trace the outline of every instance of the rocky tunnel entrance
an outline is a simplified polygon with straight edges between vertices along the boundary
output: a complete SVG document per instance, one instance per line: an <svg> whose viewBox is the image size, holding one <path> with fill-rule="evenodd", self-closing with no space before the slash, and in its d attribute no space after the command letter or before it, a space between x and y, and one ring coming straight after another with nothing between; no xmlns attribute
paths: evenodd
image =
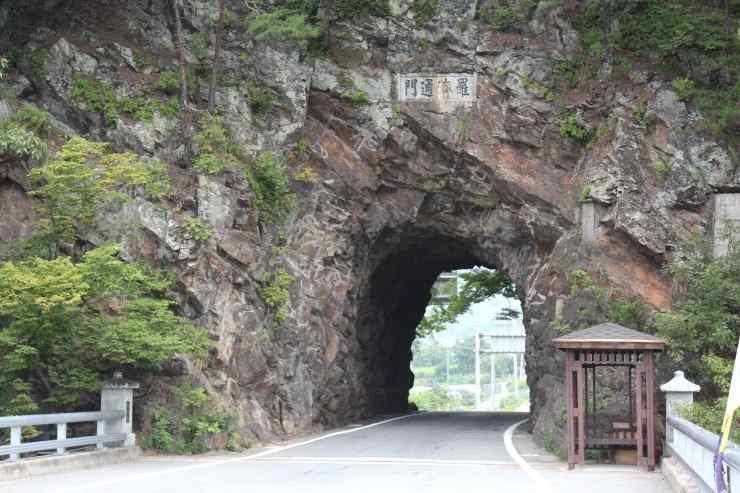
<svg viewBox="0 0 740 493"><path fill-rule="evenodd" d="M414 375L410 368L413 356L412 344L417 335L416 330L431 299L433 285L441 273L461 269L484 267L494 269L498 267L493 250L482 249L476 241L427 231L415 231L396 241L386 242L387 253L377 258L362 301L358 319L358 335L365 358L366 370L366 385L370 414L401 412L408 410L409 391L414 384Z"/></svg>

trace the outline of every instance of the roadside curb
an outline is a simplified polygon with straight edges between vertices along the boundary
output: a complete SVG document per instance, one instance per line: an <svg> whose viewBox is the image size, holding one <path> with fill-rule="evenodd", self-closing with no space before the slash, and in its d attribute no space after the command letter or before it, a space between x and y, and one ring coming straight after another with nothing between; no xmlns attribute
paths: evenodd
<svg viewBox="0 0 740 493"><path fill-rule="evenodd" d="M0 482L18 480L49 474L66 472L92 468L101 466L136 461L142 454L140 447L123 447L118 448L99 450L88 452L76 452L60 455L24 459L16 461L7 461L0 463Z"/></svg>
<svg viewBox="0 0 740 493"><path fill-rule="evenodd" d="M661 471L674 493L700 493L701 491L689 473L679 461L672 457L664 457L661 462Z"/></svg>

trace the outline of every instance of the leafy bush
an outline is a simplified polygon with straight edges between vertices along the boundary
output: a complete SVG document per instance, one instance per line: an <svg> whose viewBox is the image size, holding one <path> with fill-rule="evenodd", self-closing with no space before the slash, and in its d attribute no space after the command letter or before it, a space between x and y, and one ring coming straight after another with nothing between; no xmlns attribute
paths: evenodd
<svg viewBox="0 0 740 493"><path fill-rule="evenodd" d="M695 88L695 84L692 80L687 77L682 77L674 80L672 84L677 93L679 100L684 101L690 101L693 95L693 92Z"/></svg>
<svg viewBox="0 0 740 493"><path fill-rule="evenodd" d="M159 89L167 94L172 95L176 95L179 91L181 82L179 73L175 71L167 70L169 71L164 71L159 75L158 86Z"/></svg>
<svg viewBox="0 0 740 493"><path fill-rule="evenodd" d="M124 201L141 190L143 194L155 199L163 198L170 188L164 165L157 161L142 161L132 153L111 153L106 144L89 141L80 137L73 137L61 148L57 154L43 165L32 170L29 174L31 181L39 185L31 194L43 199L39 209L41 220L40 229L51 244L74 241L76 234L92 225L98 211L105 204Z"/></svg>
<svg viewBox="0 0 740 493"><path fill-rule="evenodd" d="M12 121L6 121L0 125L0 154L9 154L21 157L29 157L36 160L41 160L46 156L47 150L47 144L35 134L17 123Z"/></svg>
<svg viewBox="0 0 740 493"><path fill-rule="evenodd" d="M440 411L465 410L471 410L474 408L475 398L471 392L450 393L446 385L438 385L429 390L421 391L414 391L410 393L409 400L421 410Z"/></svg>
<svg viewBox="0 0 740 493"><path fill-rule="evenodd" d="M221 410L214 408L213 398L207 393L205 389L188 384L184 384L172 389L171 395L169 400L178 414L160 406L153 410L151 417L151 431L145 442L147 446L164 453L191 454L199 454L208 451L207 442L208 437L218 433L230 433L230 443L233 433L231 415Z"/></svg>
<svg viewBox="0 0 740 493"><path fill-rule="evenodd" d="M199 172L205 174L218 174L228 169L235 169L240 165L241 152L238 146L234 142L230 132L219 117L207 116L201 120L201 127L192 140L197 145L198 153L193 162L193 167Z"/></svg>
<svg viewBox="0 0 740 493"><path fill-rule="evenodd" d="M271 111L274 99L272 91L268 88L259 87L252 81L247 86L247 100L254 115L258 119L263 119Z"/></svg>
<svg viewBox="0 0 740 493"><path fill-rule="evenodd" d="M197 58L202 61L208 57L209 53L209 38L207 33L196 32L191 35L190 36L187 43L191 53Z"/></svg>
<svg viewBox="0 0 740 493"><path fill-rule="evenodd" d="M581 123L576 113L568 113L560 120L560 132L561 136L566 137L582 145L586 145L593 138L593 131Z"/></svg>
<svg viewBox="0 0 740 493"><path fill-rule="evenodd" d="M259 292L260 296L268 307L268 308L274 315L274 320L276 324L282 324L285 320L287 316L286 307L290 300L290 286L294 283L294 278L286 270L281 268L274 273L267 285L262 288Z"/></svg>
<svg viewBox="0 0 740 493"><path fill-rule="evenodd" d="M184 221L183 226L183 230L187 236L196 241L206 241L212 237L213 232L209 226L204 223L199 217L187 217Z"/></svg>
<svg viewBox="0 0 740 493"><path fill-rule="evenodd" d="M519 14L509 7L502 7L490 6L480 10L480 20L490 25L495 31L509 32L513 31L517 25L522 23L524 21Z"/></svg>
<svg viewBox="0 0 740 493"><path fill-rule="evenodd" d="M369 99L367 93L364 91L355 87L353 80L349 78L343 78L338 81L341 89L340 92L341 97L354 106L363 106L369 104Z"/></svg>
<svg viewBox="0 0 740 493"><path fill-rule="evenodd" d="M252 164L245 171L246 178L255 196L255 204L260 213L260 220L266 223L280 224L284 222L292 212L295 206L295 198L290 188L290 181L283 156L269 151L265 151L259 154Z"/></svg>
<svg viewBox="0 0 740 493"><path fill-rule="evenodd" d="M141 96L121 98L117 97L112 87L107 83L93 79L75 77L71 92L72 101L89 111L96 112L102 114L106 125L114 127L121 113L126 113L141 121L150 121L157 112L163 115L173 117L179 113L179 106L175 100L174 106L172 100L167 103Z"/></svg>
<svg viewBox="0 0 740 493"><path fill-rule="evenodd" d="M287 8L279 8L259 14L247 20L247 30L254 35L257 40L290 40L305 49L309 41L320 37L322 32L320 27L311 23L308 15L298 10Z"/></svg>
<svg viewBox="0 0 740 493"><path fill-rule="evenodd" d="M670 164L664 160L659 159L650 164L653 170L658 178L660 182L664 182L667 178L670 173L672 168Z"/></svg>
<svg viewBox="0 0 740 493"><path fill-rule="evenodd" d="M0 81L4 78L7 71L10 63L8 59L0 56Z"/></svg>
<svg viewBox="0 0 740 493"><path fill-rule="evenodd" d="M293 175L294 180L306 183L316 183L318 180L318 175L312 167L308 166L304 166L301 170Z"/></svg>
<svg viewBox="0 0 740 493"><path fill-rule="evenodd" d="M51 117L48 113L30 104L24 104L21 108L11 115L10 120L35 134L40 137L49 137L55 132Z"/></svg>
<svg viewBox="0 0 740 493"><path fill-rule="evenodd" d="M119 246L106 245L88 251L77 264L67 257L48 260L33 258L19 262L4 262L0 268L0 317L3 321L3 330L0 334L0 409L23 396L41 406L52 409L80 405L82 397L94 400L100 381L112 368L133 367L150 373L177 353L189 354L197 358L205 357L209 342L206 333L175 314L171 309L173 302L163 297L172 282L167 276L145 264L121 262L118 258ZM27 383L26 392L13 383L17 380Z"/></svg>
<svg viewBox="0 0 740 493"><path fill-rule="evenodd" d="M413 0L411 9L414 14L415 23L419 27L423 26L429 22L436 14L439 4L439 0Z"/></svg>
<svg viewBox="0 0 740 493"><path fill-rule="evenodd" d="M720 434L727 402L727 398L723 398L707 402L695 402L689 405L685 405L678 408L678 414L683 418L713 433ZM733 426L730 437L733 442L740 443L740 428Z"/></svg>
<svg viewBox="0 0 740 493"><path fill-rule="evenodd" d="M648 108L646 102L641 102L636 104L632 112L632 121L637 125L644 128L647 124L647 114Z"/></svg>

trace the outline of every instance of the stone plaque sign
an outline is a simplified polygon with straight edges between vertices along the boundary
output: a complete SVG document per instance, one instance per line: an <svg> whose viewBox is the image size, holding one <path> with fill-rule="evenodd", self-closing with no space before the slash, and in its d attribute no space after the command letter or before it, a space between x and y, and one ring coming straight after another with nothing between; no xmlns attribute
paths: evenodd
<svg viewBox="0 0 740 493"><path fill-rule="evenodd" d="M398 99L403 102L436 102L441 104L450 103L471 103L475 101L476 93L476 74L398 74Z"/></svg>

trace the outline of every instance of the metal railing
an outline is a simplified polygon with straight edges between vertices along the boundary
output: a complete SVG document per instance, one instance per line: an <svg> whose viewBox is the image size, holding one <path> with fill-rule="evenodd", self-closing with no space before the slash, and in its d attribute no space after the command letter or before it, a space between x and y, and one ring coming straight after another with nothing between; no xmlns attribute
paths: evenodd
<svg viewBox="0 0 740 493"><path fill-rule="evenodd" d="M694 477L699 487L706 492L716 492L714 476L714 457L719 441L719 435L708 431L701 427L677 416L668 416L667 422L671 439L665 443L670 454L684 464ZM727 465L727 481L730 492L740 493L740 449L732 443L725 453Z"/></svg>
<svg viewBox="0 0 740 493"><path fill-rule="evenodd" d="M125 413L121 411L101 411L97 412L66 413L62 414L48 414L0 417L0 429L10 428L10 445L0 446L0 456L9 456L9 460L17 460L24 453L39 452L55 450L57 454L64 454L67 448L95 445L101 450L106 444L123 443L127 441L127 433L106 433L106 423L111 423L119 422L125 418ZM22 433L23 427L38 426L56 425L56 440L23 442ZM67 423L96 422L96 435L71 438L67 438Z"/></svg>

